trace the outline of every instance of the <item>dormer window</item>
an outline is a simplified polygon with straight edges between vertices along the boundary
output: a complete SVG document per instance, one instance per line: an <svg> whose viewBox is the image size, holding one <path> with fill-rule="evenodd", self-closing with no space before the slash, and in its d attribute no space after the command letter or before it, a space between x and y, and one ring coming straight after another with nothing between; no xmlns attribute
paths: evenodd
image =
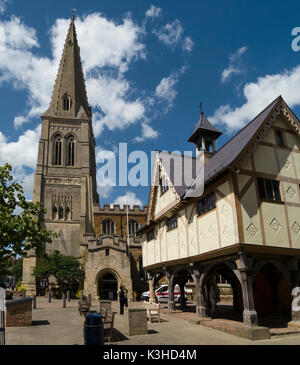
<svg viewBox="0 0 300 365"><path fill-rule="evenodd" d="M65 111L69 111L71 108L71 100L70 96L66 95L65 95L63 99L63 110Z"/></svg>

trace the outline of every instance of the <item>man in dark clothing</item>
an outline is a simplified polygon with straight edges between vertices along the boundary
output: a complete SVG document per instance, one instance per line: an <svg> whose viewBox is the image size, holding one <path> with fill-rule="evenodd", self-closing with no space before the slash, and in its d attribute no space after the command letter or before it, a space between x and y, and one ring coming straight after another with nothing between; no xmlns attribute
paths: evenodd
<svg viewBox="0 0 300 365"><path fill-rule="evenodd" d="M120 315L123 315L124 313L124 306L126 302L125 294L123 288L123 286L120 286L119 296L120 306Z"/></svg>

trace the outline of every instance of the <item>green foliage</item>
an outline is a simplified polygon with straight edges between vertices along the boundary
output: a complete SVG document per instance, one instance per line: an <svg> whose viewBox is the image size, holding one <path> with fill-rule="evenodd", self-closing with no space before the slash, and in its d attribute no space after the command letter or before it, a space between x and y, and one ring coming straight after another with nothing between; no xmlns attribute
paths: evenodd
<svg viewBox="0 0 300 365"><path fill-rule="evenodd" d="M15 277L17 280L22 278L23 264L23 259L21 258L19 259L18 259L16 263L12 266L10 271L11 275Z"/></svg>
<svg viewBox="0 0 300 365"><path fill-rule="evenodd" d="M54 253L43 257L38 261L36 266L33 271L33 274L39 279L49 279L50 276L53 276L56 280L58 288L57 296L61 296L62 292L70 291L70 292L75 294L79 287L82 286L84 276L84 272L79 261L71 256L67 256L55 251Z"/></svg>
<svg viewBox="0 0 300 365"><path fill-rule="evenodd" d="M27 289L25 285L22 284L22 281L18 281L16 285L16 288L17 292L27 291L25 290Z"/></svg>
<svg viewBox="0 0 300 365"><path fill-rule="evenodd" d="M40 225L39 217L46 212L39 202L35 203L26 200L22 186L14 181L11 174L12 168L8 163L0 168L0 267L9 257L18 255L22 256L33 248L38 254L42 252L46 243L52 243L52 237L58 236L47 230ZM15 214L16 209L21 213Z"/></svg>

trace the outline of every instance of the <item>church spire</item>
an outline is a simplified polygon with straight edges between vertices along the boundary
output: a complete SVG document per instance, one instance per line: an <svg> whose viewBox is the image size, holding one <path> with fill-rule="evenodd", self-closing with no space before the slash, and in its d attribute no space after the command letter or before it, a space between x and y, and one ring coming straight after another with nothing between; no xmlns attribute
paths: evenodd
<svg viewBox="0 0 300 365"><path fill-rule="evenodd" d="M42 116L62 117L71 118L90 119L92 113L88 102L80 54L80 49L78 44L75 26L75 18L73 13L65 43L53 92L49 108Z"/></svg>

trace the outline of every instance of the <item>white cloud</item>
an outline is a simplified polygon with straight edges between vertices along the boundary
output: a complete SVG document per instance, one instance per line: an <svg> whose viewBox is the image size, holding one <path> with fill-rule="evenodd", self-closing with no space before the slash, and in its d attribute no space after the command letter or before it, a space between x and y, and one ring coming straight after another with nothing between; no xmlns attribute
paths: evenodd
<svg viewBox="0 0 300 365"><path fill-rule="evenodd" d="M103 76L99 74L98 76L87 80L87 87L90 96L89 101L92 106L101 109L102 113L98 112L94 113L94 118L93 122L94 132L96 137L100 135L104 127L108 128L109 130L113 130L117 128L122 129L143 119L146 111L141 100L137 99L133 101L128 100L128 96L130 91L130 85L128 81L121 76L117 78L112 78L108 76Z"/></svg>
<svg viewBox="0 0 300 365"><path fill-rule="evenodd" d="M222 71L221 79L222 83L228 81L233 74L240 74L244 71L243 70L241 63L241 56L246 52L247 48L246 46L239 48L235 53L229 56L229 63L227 68Z"/></svg>
<svg viewBox="0 0 300 365"><path fill-rule="evenodd" d="M300 65L290 70L284 70L283 72L258 78L256 82L247 83L244 87L243 92L246 101L242 106L233 108L229 105L221 105L215 112L213 116L209 117L212 123L217 124L224 124L227 128L229 132L231 132L242 127L253 118L270 103L281 94L290 107L293 107L300 104Z"/></svg>
<svg viewBox="0 0 300 365"><path fill-rule="evenodd" d="M158 132L153 129L150 125L145 122L146 123L142 123L142 136L139 136L135 137L134 141L138 142L142 142L146 140L147 139L154 139L158 137Z"/></svg>
<svg viewBox="0 0 300 365"><path fill-rule="evenodd" d="M173 101L174 101L177 94L177 90L175 89L177 82L178 84L180 74L184 73L186 69L186 67L182 67L181 69L175 72L171 73L168 77L164 77L157 86L155 90L155 97L158 98L158 101L166 101L168 105L166 111L168 111L173 105Z"/></svg>
<svg viewBox="0 0 300 365"><path fill-rule="evenodd" d="M190 37L186 37L183 41L183 45L182 46L183 50L190 52L191 52L193 47L194 43Z"/></svg>
<svg viewBox="0 0 300 365"><path fill-rule="evenodd" d="M11 164L14 168L19 167L23 167L25 166L34 169L36 166L37 159L38 143L40 137L41 129L40 125L34 130L28 130L24 132L24 134L20 135L17 141L13 142L9 141L7 137L0 131L0 165L7 163Z"/></svg>
<svg viewBox="0 0 300 365"><path fill-rule="evenodd" d="M162 12L162 9L153 5L151 5L149 9L146 11L145 16L147 17L156 18L160 16L161 16Z"/></svg>
<svg viewBox="0 0 300 365"><path fill-rule="evenodd" d="M142 201L136 197L135 193L131 192L126 192L126 194L117 198L116 199L113 204L119 204L122 208L124 204L125 205L129 205L131 207L133 207L133 205L139 205L139 206L143 205Z"/></svg>
<svg viewBox="0 0 300 365"><path fill-rule="evenodd" d="M154 33L159 39L161 41L166 45L172 47L176 45L181 41L183 32L183 27L181 23L178 19L177 19L172 22L173 23L168 23L159 30L155 30L153 31Z"/></svg>

